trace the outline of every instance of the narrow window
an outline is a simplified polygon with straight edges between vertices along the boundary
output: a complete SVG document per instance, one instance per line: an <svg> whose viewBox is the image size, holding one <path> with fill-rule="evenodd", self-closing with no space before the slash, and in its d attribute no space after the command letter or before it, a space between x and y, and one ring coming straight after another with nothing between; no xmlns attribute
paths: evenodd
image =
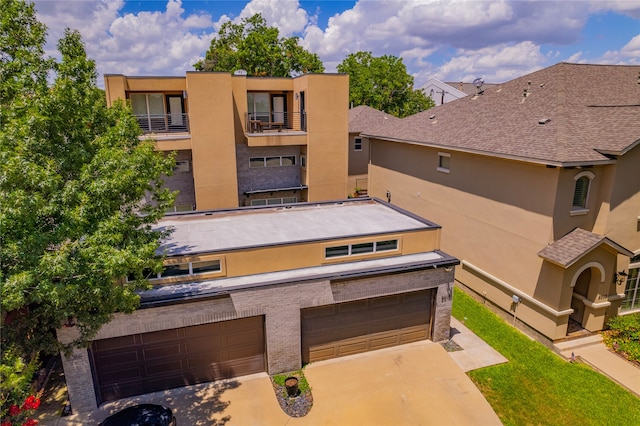
<svg viewBox="0 0 640 426"><path fill-rule="evenodd" d="M265 158L263 157L253 157L249 159L250 164L250 168L256 168L265 167Z"/></svg>
<svg viewBox="0 0 640 426"><path fill-rule="evenodd" d="M576 180L572 207L575 209L582 209L586 208L586 203L590 180L587 176L583 176Z"/></svg>
<svg viewBox="0 0 640 426"><path fill-rule="evenodd" d="M589 192L591 183L595 176L591 171L585 171L575 176L575 184L573 197L571 211L571 215L580 215L588 213L587 205L588 205Z"/></svg>
<svg viewBox="0 0 640 426"><path fill-rule="evenodd" d="M300 158L300 166L302 167L306 167L306 157L305 155L301 155Z"/></svg>
<svg viewBox="0 0 640 426"><path fill-rule="evenodd" d="M382 251L397 250L398 246L398 240L389 240L385 241L380 241L376 243L376 252Z"/></svg>
<svg viewBox="0 0 640 426"><path fill-rule="evenodd" d="M372 241L371 243L353 244L351 247L351 253L352 255L369 253L373 253L374 251L374 244Z"/></svg>
<svg viewBox="0 0 640 426"><path fill-rule="evenodd" d="M331 247L327 247L325 250L325 254L326 258L329 258L343 256L348 256L349 254L349 248L348 244L343 246Z"/></svg>
<svg viewBox="0 0 640 426"><path fill-rule="evenodd" d="M220 260L213 260L211 261L202 261L192 262L192 273L197 274L209 272L221 272L221 265Z"/></svg>
<svg viewBox="0 0 640 426"><path fill-rule="evenodd" d="M281 157L266 157L266 166L269 167L277 167L281 165Z"/></svg>
<svg viewBox="0 0 640 426"><path fill-rule="evenodd" d="M450 169L450 154L446 153L438 153L438 165L437 170L441 172L448 173L449 173Z"/></svg>
<svg viewBox="0 0 640 426"><path fill-rule="evenodd" d="M161 274L161 278L176 276L189 275L189 265L187 262L186 264L182 264L166 265L163 270Z"/></svg>
<svg viewBox="0 0 640 426"><path fill-rule="evenodd" d="M282 166L294 166L296 163L296 157L294 156L283 156L281 162Z"/></svg>
<svg viewBox="0 0 640 426"><path fill-rule="evenodd" d="M267 200L265 199L253 199L255 200L251 200L251 205L254 206L262 206L267 204Z"/></svg>
<svg viewBox="0 0 640 426"><path fill-rule="evenodd" d="M362 138L358 137L357 136L354 140L354 151L361 151L362 149Z"/></svg>

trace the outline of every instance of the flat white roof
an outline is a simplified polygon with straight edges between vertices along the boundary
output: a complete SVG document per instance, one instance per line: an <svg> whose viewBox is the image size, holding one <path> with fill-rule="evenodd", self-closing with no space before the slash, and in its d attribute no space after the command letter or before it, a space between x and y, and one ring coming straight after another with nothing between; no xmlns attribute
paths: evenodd
<svg viewBox="0 0 640 426"><path fill-rule="evenodd" d="M226 278L220 278L198 282L181 283L157 286L152 289L140 292L141 301L144 308L159 303L169 303L173 301L215 296L241 289L266 286L286 282L296 282L319 279L334 279L347 278L378 273L387 273L441 266L453 266L459 264L459 260L439 251L433 251L408 255L318 266L313 267Z"/></svg>
<svg viewBox="0 0 640 426"><path fill-rule="evenodd" d="M225 251L243 248L266 246L343 238L438 228L439 226L395 207L375 199L364 199L322 203L305 203L259 208L244 208L206 212L191 213L168 216L159 222L155 229L173 228L171 236L164 241L161 249L168 256Z"/></svg>

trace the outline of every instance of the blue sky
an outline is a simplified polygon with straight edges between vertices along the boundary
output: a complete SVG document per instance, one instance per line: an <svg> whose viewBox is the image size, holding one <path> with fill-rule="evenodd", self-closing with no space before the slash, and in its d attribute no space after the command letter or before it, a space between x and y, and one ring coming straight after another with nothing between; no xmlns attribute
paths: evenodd
<svg viewBox="0 0 640 426"><path fill-rule="evenodd" d="M640 0L549 0L545 1L513 0L364 0L352 1L330 0L302 1L295 0L209 1L194 0L136 1L114 0L93 1L71 0L35 0L39 19L49 27L48 53L55 55L55 43L66 27L78 29L83 36L89 56L96 60L99 73L120 73L128 75L184 75L205 52L221 25L228 20L238 21L260 11L270 25L278 27L282 36L297 35L304 47L320 56L328 72L335 72L336 67L350 52L370 51L377 56L388 54L402 58L418 88L430 78L453 82L471 81L478 76L496 84L563 61L572 62L640 65Z"/></svg>

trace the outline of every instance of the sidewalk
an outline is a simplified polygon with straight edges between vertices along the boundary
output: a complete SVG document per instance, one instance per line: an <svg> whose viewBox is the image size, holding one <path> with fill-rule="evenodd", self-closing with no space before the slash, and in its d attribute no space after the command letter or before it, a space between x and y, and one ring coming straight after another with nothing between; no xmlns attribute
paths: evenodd
<svg viewBox="0 0 640 426"><path fill-rule="evenodd" d="M489 366L508 362L507 359L472 332L458 320L452 316L451 319L451 340L464 349L460 351L449 352L449 354L462 370L465 372Z"/></svg>
<svg viewBox="0 0 640 426"><path fill-rule="evenodd" d="M554 344L555 350L562 356L567 359L571 359L572 355L582 360L593 368L617 383L623 387L640 396L640 368L632 363L611 352L602 341L602 337L598 334Z"/></svg>

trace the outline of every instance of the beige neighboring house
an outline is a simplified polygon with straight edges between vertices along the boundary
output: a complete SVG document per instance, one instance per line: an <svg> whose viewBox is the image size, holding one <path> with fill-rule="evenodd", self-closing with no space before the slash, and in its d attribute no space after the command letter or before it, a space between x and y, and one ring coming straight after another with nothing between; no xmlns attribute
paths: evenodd
<svg viewBox="0 0 640 426"><path fill-rule="evenodd" d="M178 213L166 217L156 225L161 228L171 227L175 231L161 246L166 257L165 270L150 279L153 289L140 292L141 307L130 315L118 314L100 329L88 348L76 348L70 357L62 357L69 397L75 413L88 413L104 402L177 387L264 372L274 374L297 370L304 364L424 340L440 341L449 339L454 270L459 261L440 250L440 226L381 201L363 198L344 201L241 208L215 211ZM75 337L78 329L70 327L58 330L58 339L67 342Z"/></svg>
<svg viewBox="0 0 640 426"><path fill-rule="evenodd" d="M390 199L392 203L443 225L442 249L462 259L456 274L456 281L463 288L495 307L524 329L544 342L562 339L576 330L598 331L604 328L609 318L640 310L640 66L592 65L561 63L487 89L480 95L469 96L395 122L385 127L362 132L370 140L369 195Z"/></svg>
<svg viewBox="0 0 640 426"><path fill-rule="evenodd" d="M188 72L182 77L136 77L120 75L105 75L105 92L108 106L118 99L130 100L135 115L144 133L142 138L154 138L157 150L176 153L177 163L173 174L164 181L168 188L179 191L175 206L176 211L204 210L255 205L269 205L342 199L347 195L348 76L343 74L307 74L292 78L249 77L227 73Z"/></svg>
<svg viewBox="0 0 640 426"><path fill-rule="evenodd" d="M361 105L348 110L349 126L348 183L349 195L358 196L367 195L368 179L369 149L369 142L368 138L361 136L361 132L373 127L399 120L400 119L392 115L368 106Z"/></svg>

